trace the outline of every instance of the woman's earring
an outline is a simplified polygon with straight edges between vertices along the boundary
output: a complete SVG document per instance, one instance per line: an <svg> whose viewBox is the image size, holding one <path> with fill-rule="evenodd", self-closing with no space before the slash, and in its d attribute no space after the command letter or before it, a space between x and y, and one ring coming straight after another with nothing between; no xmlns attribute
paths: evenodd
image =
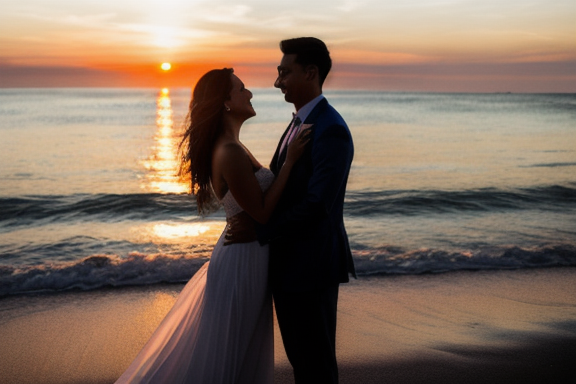
<svg viewBox="0 0 576 384"><path fill-rule="evenodd" d="M230 112L230 108L229 107L225 105L226 111L229 112Z"/></svg>

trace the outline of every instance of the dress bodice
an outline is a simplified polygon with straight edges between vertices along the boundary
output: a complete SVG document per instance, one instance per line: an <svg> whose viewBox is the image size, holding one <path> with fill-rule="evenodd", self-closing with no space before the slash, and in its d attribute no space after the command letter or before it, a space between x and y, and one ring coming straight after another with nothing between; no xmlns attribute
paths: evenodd
<svg viewBox="0 0 576 384"><path fill-rule="evenodd" d="M238 205L232 194L229 190L224 196L221 201L222 205L224 208L227 218L233 217L244 210ZM255 175L262 190L265 191L268 189L274 180L275 177L272 171L266 168L262 167L255 172Z"/></svg>

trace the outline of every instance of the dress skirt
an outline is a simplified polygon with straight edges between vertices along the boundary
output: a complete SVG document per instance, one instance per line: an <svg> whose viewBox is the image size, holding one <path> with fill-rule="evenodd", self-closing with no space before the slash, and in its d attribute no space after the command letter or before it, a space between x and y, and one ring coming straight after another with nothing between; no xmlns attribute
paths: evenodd
<svg viewBox="0 0 576 384"><path fill-rule="evenodd" d="M115 384L272 384L274 363L272 298L268 286L268 247L255 242L223 246L224 233L214 248L210 261L204 264L184 287L172 308L132 363Z"/></svg>

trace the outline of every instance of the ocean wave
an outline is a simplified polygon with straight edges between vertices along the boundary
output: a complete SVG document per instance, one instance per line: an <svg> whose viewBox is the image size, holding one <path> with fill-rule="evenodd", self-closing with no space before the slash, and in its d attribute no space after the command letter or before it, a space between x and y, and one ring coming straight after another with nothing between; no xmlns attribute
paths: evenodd
<svg viewBox="0 0 576 384"><path fill-rule="evenodd" d="M546 168L567 167L569 167L576 166L576 162L557 162L555 163L542 163L534 164L526 166L522 166L525 168L538 168L542 167Z"/></svg>
<svg viewBox="0 0 576 384"><path fill-rule="evenodd" d="M71 289L90 290L109 286L116 287L134 285L146 285L166 282L173 283L186 281L208 260L207 256L182 257L158 254L150 255L134 252L123 258L113 255L95 255L73 262L23 266L0 266L0 297L20 293L71 290Z"/></svg>
<svg viewBox="0 0 576 384"><path fill-rule="evenodd" d="M162 283L184 283L209 259L210 249L204 251L191 255L148 254L133 252L124 257L97 254L72 262L55 262L39 265L14 266L0 265L0 297L31 292L50 292L76 289L90 290L106 287L117 287L133 285L148 285ZM415 249L409 250L393 246L368 248L357 245L352 249L358 276L391 275L413 275L468 270L491 270L560 267L576 267L576 246L568 244L531 247L510 246L504 247L486 247L472 250L450 251L435 249Z"/></svg>
<svg viewBox="0 0 576 384"><path fill-rule="evenodd" d="M83 235L76 235L60 239L56 239L49 241L37 241L33 239L18 242L0 244L0 262L7 263L19 264L45 260L64 261L76 260L80 258L87 257L105 249L107 254L128 254L132 252L151 253L150 250L158 250L159 246L151 242L136 242L125 240L113 240L106 238ZM170 250L167 254L172 255L179 252L178 248L162 245ZM203 248L204 244L197 244L194 248Z"/></svg>
<svg viewBox="0 0 576 384"><path fill-rule="evenodd" d="M576 189L573 184L568 186L551 186L513 189L507 190L492 188L458 191L443 191L439 190L419 191L352 191L347 193L345 206L346 214L354 216L395 215L414 215L436 213L453 213L471 211L493 211L529 209L556 211L576 208Z"/></svg>
<svg viewBox="0 0 576 384"><path fill-rule="evenodd" d="M435 273L440 273L463 270L490 270L561 267L576 267L576 246L569 244L561 244L559 245L546 245L529 247L511 246L492 246L469 250L449 251L437 249L428 249L406 250L398 247L390 246L368 249L359 249L354 251L356 269L359 275L397 275Z"/></svg>
<svg viewBox="0 0 576 384"><path fill-rule="evenodd" d="M101 221L142 220L150 219L157 220L164 220L175 219L196 214L196 202L189 194L150 194L83 194L15 197L0 197L0 225L10 226L15 225L28 225L36 221L50 222L59 221L67 221L75 219L90 217Z"/></svg>
<svg viewBox="0 0 576 384"><path fill-rule="evenodd" d="M489 211L529 209L556 211L576 208L576 183L571 184L528 188L506 189L489 188L457 191L427 190L397 191L348 191L346 197L345 214L350 216L399 215L414 215L436 213L448 213L474 211ZM84 194L45 196L0 197L0 226L15 226L30 225L37 222L41 225L53 222L86 219L110 222L125 220L170 220L197 215L195 199L188 194L144 194Z"/></svg>

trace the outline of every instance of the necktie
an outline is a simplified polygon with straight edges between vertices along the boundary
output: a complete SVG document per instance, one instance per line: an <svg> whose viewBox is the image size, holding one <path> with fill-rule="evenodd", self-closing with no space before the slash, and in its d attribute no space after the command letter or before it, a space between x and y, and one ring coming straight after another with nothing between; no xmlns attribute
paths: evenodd
<svg viewBox="0 0 576 384"><path fill-rule="evenodd" d="M294 139L298 132L301 124L302 123L300 118L296 116L293 120L292 124L283 142L279 153L282 153L289 143Z"/></svg>

